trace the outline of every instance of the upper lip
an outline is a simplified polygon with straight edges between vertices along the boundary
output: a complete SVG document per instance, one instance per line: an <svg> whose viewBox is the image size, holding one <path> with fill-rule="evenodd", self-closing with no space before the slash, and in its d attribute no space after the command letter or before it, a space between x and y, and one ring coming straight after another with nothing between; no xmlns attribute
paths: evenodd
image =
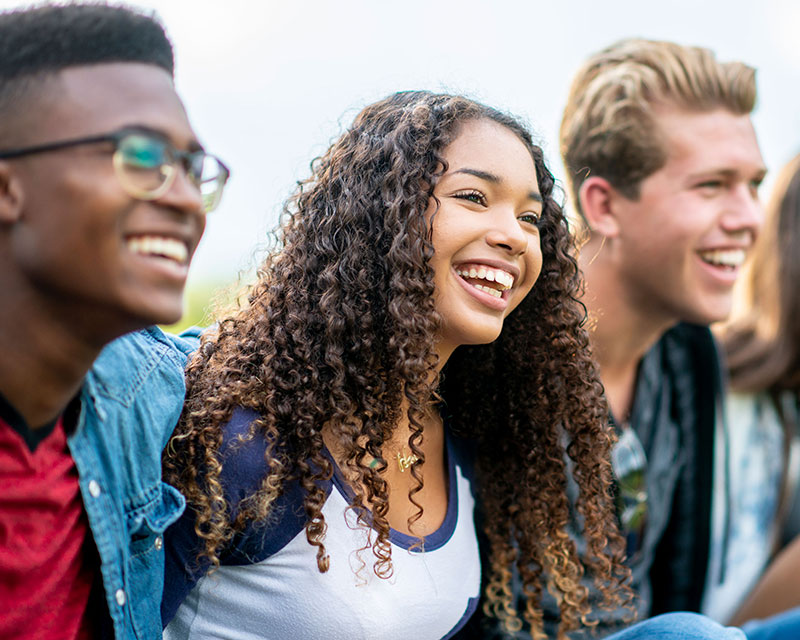
<svg viewBox="0 0 800 640"><path fill-rule="evenodd" d="M521 271L517 266L501 260L482 258L463 259L454 265L457 267L468 264L478 264L505 271L513 276L515 284L518 279L519 279Z"/></svg>
<svg viewBox="0 0 800 640"><path fill-rule="evenodd" d="M749 251L752 247L752 243L732 245L715 246L699 248L698 251L700 252L715 251L725 251L738 250Z"/></svg>

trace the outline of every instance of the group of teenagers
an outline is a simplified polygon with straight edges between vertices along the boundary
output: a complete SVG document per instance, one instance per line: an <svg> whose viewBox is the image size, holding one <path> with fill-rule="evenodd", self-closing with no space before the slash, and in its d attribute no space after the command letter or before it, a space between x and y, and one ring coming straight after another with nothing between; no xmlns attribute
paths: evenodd
<svg viewBox="0 0 800 640"><path fill-rule="evenodd" d="M757 192L766 171L749 117L756 100L755 70L739 62L720 62L706 49L646 40L624 40L592 56L574 76L559 135L574 221L565 216L562 193L523 121L463 96L404 90L368 106L313 165L284 206L275 246L237 303L207 327L172 336L154 326L178 321L190 259L231 173L223 161L203 150L173 86L173 50L160 22L130 7L70 3L0 12L0 287L6 299L0 317L0 639L319 639L559 638L764 640L800 637L800 548L793 544L799 444L796 434L800 377L800 252L800 160L784 169L765 217ZM715 338L708 326L729 319L737 280L746 286L745 302Z"/></svg>

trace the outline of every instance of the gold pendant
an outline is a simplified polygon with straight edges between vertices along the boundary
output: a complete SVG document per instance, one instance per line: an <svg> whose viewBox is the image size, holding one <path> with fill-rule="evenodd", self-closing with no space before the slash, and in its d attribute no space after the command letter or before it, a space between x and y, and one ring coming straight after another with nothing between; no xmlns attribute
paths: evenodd
<svg viewBox="0 0 800 640"><path fill-rule="evenodd" d="M400 472L402 473L419 459L419 457L412 453L408 456L404 456L402 451L399 451L396 456Z"/></svg>

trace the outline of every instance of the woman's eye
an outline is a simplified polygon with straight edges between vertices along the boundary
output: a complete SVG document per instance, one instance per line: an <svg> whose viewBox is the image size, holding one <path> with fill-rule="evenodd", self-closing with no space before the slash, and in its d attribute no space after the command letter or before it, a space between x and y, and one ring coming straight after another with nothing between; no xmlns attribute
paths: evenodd
<svg viewBox="0 0 800 640"><path fill-rule="evenodd" d="M470 191L465 191L454 194L454 197L461 199L467 200L486 207L487 202L484 194L476 190L468 190Z"/></svg>
<svg viewBox="0 0 800 640"><path fill-rule="evenodd" d="M522 221L535 226L538 226L540 219L540 215L535 213L530 212L522 215L518 218Z"/></svg>

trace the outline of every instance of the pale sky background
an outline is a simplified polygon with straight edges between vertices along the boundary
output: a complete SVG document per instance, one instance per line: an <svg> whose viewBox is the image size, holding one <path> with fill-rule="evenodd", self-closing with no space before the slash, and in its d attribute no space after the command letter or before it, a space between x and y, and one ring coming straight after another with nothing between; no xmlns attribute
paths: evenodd
<svg viewBox="0 0 800 640"><path fill-rule="evenodd" d="M571 75L587 55L621 38L638 36L708 46L723 60L740 59L757 68L759 97L754 120L767 167L774 172L800 150L800 1L796 0L529 0L389 1L377 0L294 0L251 2L243 0L143 0L127 4L155 10L165 24L176 50L176 84L204 146L227 161L233 174L220 208L209 216L206 234L195 258L190 284L208 281L228 282L254 265L254 251L263 244L296 180L307 175L310 160L325 150L361 107L399 89L427 89L462 93L523 117L531 124L558 179L564 176L557 151L557 130ZM19 6L20 2L0 0L0 8Z"/></svg>

